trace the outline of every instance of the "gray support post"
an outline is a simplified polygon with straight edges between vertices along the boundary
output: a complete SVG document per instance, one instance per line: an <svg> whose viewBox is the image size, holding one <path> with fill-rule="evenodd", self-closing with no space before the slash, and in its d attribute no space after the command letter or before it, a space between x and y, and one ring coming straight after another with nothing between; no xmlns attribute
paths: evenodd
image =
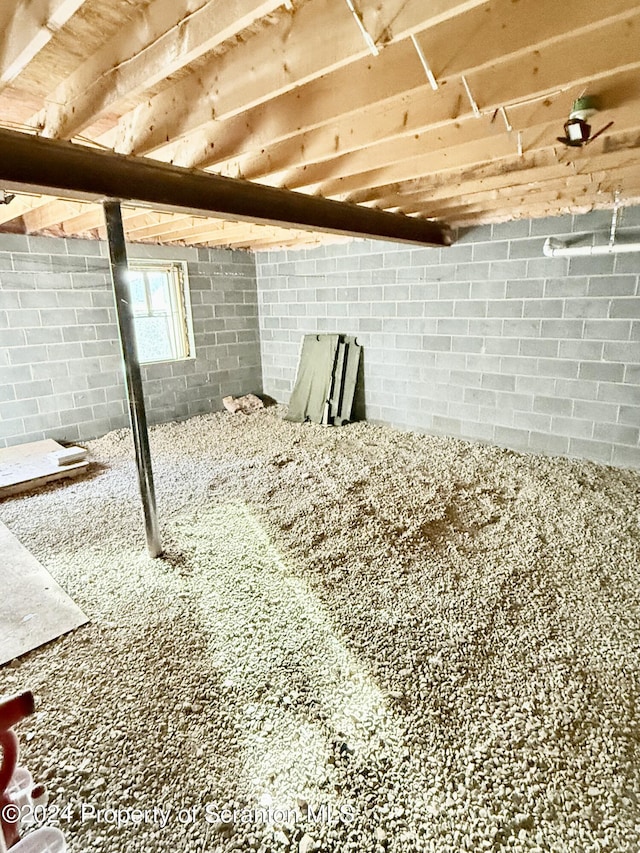
<svg viewBox="0 0 640 853"><path fill-rule="evenodd" d="M143 506L148 553L152 557L159 557L162 552L157 517L154 485L140 366L136 346L133 316L129 300L128 266L120 203L116 201L104 201L103 206L105 218L111 270L120 338L124 364L125 380L129 403L130 419L134 442L139 483Z"/></svg>

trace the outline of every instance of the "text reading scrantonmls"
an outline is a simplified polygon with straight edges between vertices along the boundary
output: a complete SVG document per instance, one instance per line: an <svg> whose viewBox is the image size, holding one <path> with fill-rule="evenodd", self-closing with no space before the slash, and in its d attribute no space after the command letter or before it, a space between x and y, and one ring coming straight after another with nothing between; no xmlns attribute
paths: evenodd
<svg viewBox="0 0 640 853"><path fill-rule="evenodd" d="M51 804L19 807L13 804L4 805L1 817L8 823L26 822L39 825L55 823L88 822L121 828L147 824L164 828L170 823L191 825L201 821L210 824L246 825L265 824L294 825L302 822L332 824L338 823L351 824L355 819L355 809L347 804L337 806L326 803L315 806L309 805L305 807L304 813L295 809L268 807L224 808L214 803L198 804L187 807L177 807L171 804L156 805L145 808L126 806L99 807L91 803L78 802L59 806Z"/></svg>

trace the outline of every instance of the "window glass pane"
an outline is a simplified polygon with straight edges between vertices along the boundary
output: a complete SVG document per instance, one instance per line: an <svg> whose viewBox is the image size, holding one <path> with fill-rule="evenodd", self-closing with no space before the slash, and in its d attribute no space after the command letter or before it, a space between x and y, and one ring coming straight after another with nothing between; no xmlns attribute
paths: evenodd
<svg viewBox="0 0 640 853"><path fill-rule="evenodd" d="M168 273L158 272L151 272L147 274L148 276L149 287L151 298L151 305L153 313L171 313L171 302L169 289L170 285L170 278Z"/></svg>
<svg viewBox="0 0 640 853"><path fill-rule="evenodd" d="M147 302L145 292L144 276L141 272L129 271L129 286L131 297L131 303L134 314L147 314Z"/></svg>
<svg viewBox="0 0 640 853"><path fill-rule="evenodd" d="M141 362L168 360L176 357L172 345L172 334L170 326L170 318L163 316L136 316L134 319L138 356Z"/></svg>
<svg viewBox="0 0 640 853"><path fill-rule="evenodd" d="M189 297L186 273L182 264L162 262L142 262L136 267L135 260L130 270L130 284L131 304L134 317L139 361L145 363L190 358L192 335Z"/></svg>

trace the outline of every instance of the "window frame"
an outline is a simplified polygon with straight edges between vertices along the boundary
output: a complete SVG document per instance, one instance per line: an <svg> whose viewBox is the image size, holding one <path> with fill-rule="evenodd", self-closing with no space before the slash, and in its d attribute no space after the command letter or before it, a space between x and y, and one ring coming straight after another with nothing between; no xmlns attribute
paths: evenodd
<svg viewBox="0 0 640 853"><path fill-rule="evenodd" d="M181 344L181 354L176 357L150 360L144 360L139 356L140 365L149 365L180 362L195 359L195 346L192 310L187 265L186 261L154 259L137 259L133 258L128 261L129 273L143 273L144 291L148 314L137 314L132 310L135 331L136 316L150 317L154 316L147 273L158 272L167 274L169 283L169 295L171 306L170 318L176 345Z"/></svg>

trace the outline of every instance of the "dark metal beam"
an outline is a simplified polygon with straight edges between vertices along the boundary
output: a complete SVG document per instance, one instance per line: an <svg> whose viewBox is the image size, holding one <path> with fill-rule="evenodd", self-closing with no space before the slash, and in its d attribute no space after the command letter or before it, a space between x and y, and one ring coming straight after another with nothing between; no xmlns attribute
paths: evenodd
<svg viewBox="0 0 640 853"><path fill-rule="evenodd" d="M449 245L451 241L446 226L426 220L355 205L174 166L144 158L129 157L76 144L0 129L0 187L12 190L44 192L96 202L112 199L173 211L187 211L193 214L371 238L430 245Z"/></svg>
<svg viewBox="0 0 640 853"><path fill-rule="evenodd" d="M162 552L157 518L154 485L140 366L137 353L133 315L130 304L126 247L120 206L120 202L104 202L104 207L111 271L125 374L125 381L129 403L130 419L134 442L139 484L143 507L147 545L150 557L158 557Z"/></svg>

